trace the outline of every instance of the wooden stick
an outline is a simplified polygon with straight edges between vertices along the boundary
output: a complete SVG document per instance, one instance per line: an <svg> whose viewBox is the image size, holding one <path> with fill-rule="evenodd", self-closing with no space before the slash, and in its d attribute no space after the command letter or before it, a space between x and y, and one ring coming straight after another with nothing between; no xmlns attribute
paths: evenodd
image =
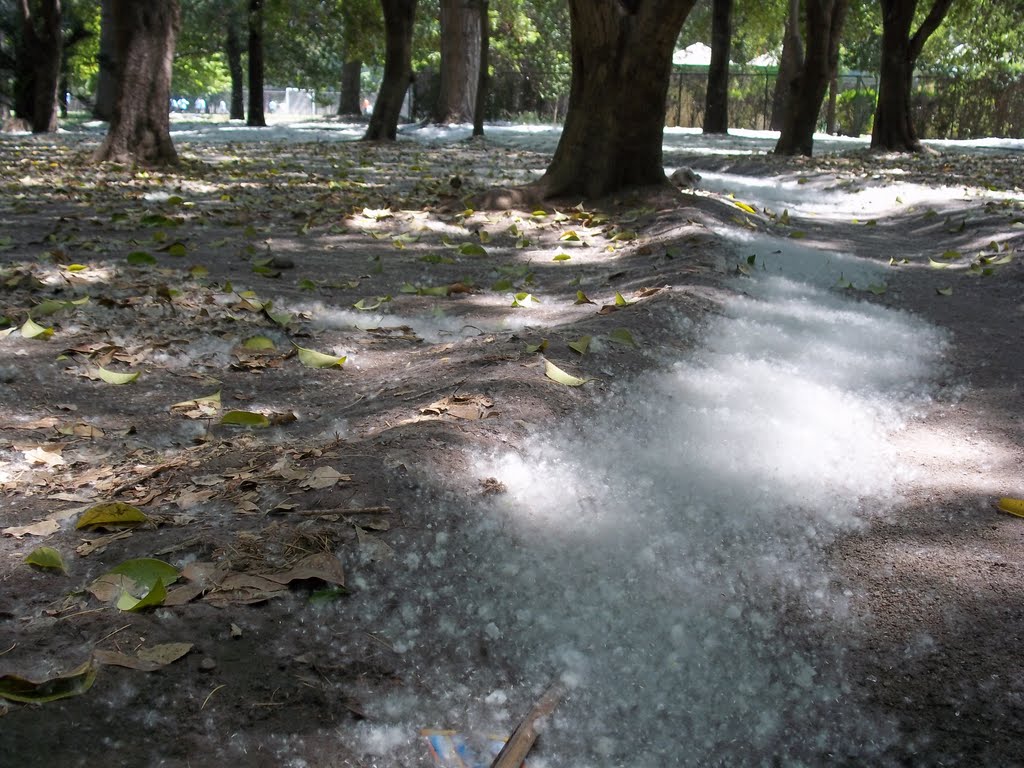
<svg viewBox="0 0 1024 768"><path fill-rule="evenodd" d="M560 683L553 683L541 696L527 715L518 725L502 749L492 763L490 768L520 768L538 736L535 726L536 721L550 714L565 695L567 689Z"/></svg>

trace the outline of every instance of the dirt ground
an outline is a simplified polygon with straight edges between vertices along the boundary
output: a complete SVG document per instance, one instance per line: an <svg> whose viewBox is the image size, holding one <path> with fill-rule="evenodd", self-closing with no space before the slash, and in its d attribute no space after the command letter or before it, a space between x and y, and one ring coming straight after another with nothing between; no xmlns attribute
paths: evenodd
<svg viewBox="0 0 1024 768"><path fill-rule="evenodd" d="M569 202L534 211L467 211L465 199L492 186L518 183L546 158L474 141L451 146L335 144L188 145L180 169L165 173L89 164L96 134L0 137L0 330L21 328L0 338L0 673L54 682L48 690L88 691L40 705L0 700L0 753L9 765L352 766L384 765L325 736L336 723L365 719L368 700L398 686L409 672L383 639L346 619L346 582L358 571L362 590L386 579L394 548L421 528L424 499L450 493L469 499L502 492L497 482L476 475L464 457L523 441L533 431L593 406L605 384L568 387L545 377L545 359L577 377L635 375L691 342L668 339L657 353L628 343L598 370L567 345L585 335L616 332L621 339L662 338L670 313L690 315L698 327L717 307L740 258L708 228L721 224L771 230L782 225L763 212L747 216L720 195L648 192L585 207ZM1022 401L1024 314L1024 174L1019 154L882 159L857 152L812 160L667 157L666 164L751 175L790 174L826 189L845 184L882 187L895 180L988 187L1016 193L1003 203L956 197L941 211L907 208L871 223L795 220L806 241L895 265L877 302L914 313L952 332L944 392L898 438L902 453L920 468L898 509L839 539L829 552L862 630L848 640L853 695L899 735L887 758L894 765L1024 765L1024 669L1019 660L1023 637L1024 521L993 509L999 496L1024 496ZM162 606L129 613L104 603L86 587L130 558L160 558L184 570ZM1014 256L989 278L927 266L950 250ZM115 500L143 510L147 522L76 529L84 511ZM189 653L152 671L137 669L140 649L190 642ZM61 552L67 573L23 564L40 544ZM221 423L226 411L260 413L268 422L258 428ZM335 367L309 367L303 349L348 359ZM110 383L101 371L141 374L129 384ZM279 757L299 733L303 742L291 764ZM28 317L53 334L24 338ZM820 763L860 764L851 754ZM457 531L459 519L433 522ZM330 619L331 632L308 632Z"/></svg>

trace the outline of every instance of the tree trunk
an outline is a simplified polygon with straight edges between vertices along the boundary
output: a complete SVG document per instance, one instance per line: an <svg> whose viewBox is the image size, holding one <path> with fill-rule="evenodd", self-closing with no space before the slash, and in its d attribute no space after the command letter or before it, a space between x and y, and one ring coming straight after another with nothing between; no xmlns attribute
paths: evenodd
<svg viewBox="0 0 1024 768"><path fill-rule="evenodd" d="M353 59L343 63L341 77L339 102L337 115L358 115L362 113L361 100L361 82L362 62L358 59Z"/></svg>
<svg viewBox="0 0 1024 768"><path fill-rule="evenodd" d="M788 98L792 88L792 84L803 64L804 57L803 44L800 29L800 0L789 0L789 5L783 47L773 93L771 118L770 126L772 130L781 131L783 126L787 109Z"/></svg>
<svg viewBox="0 0 1024 768"><path fill-rule="evenodd" d="M617 3L588 0L570 0L572 77L568 108L562 135L552 161L538 186L545 197L576 195L598 198L626 187L664 183L662 148L667 92L671 71L673 50L679 31L696 0L621 0Z"/></svg>
<svg viewBox="0 0 1024 768"><path fill-rule="evenodd" d="M99 69L96 96L92 115L97 119L108 121L112 120L117 93L117 82L116 78L117 68L116 21L113 15L113 0L101 0L101 28L99 44L98 65Z"/></svg>
<svg viewBox="0 0 1024 768"><path fill-rule="evenodd" d="M171 69L180 19L178 0L112 0L112 10L115 26L116 59L119 63L115 76L118 87L114 110L106 138L95 156L99 160L131 160L144 165L174 164L177 157L169 132L169 108Z"/></svg>
<svg viewBox="0 0 1024 768"><path fill-rule="evenodd" d="M225 45L225 51L231 82L230 111L229 120L245 120L244 101L244 77L242 61L241 20L238 11L232 11L229 16Z"/></svg>
<svg viewBox="0 0 1024 768"><path fill-rule="evenodd" d="M440 0L441 55L439 96L432 120L437 123L468 123L473 122L480 65L481 37L480 15L476 0Z"/></svg>
<svg viewBox="0 0 1024 768"><path fill-rule="evenodd" d="M480 49L479 72L473 121L473 136L484 136L484 124L489 86L489 49L490 37L489 0L478 0L478 5L480 16Z"/></svg>
<svg viewBox="0 0 1024 768"><path fill-rule="evenodd" d="M729 58L732 32L731 19L733 0L713 0L712 11L711 58L708 74L703 130L704 134L728 134L728 126Z"/></svg>
<svg viewBox="0 0 1024 768"><path fill-rule="evenodd" d="M263 29L264 16L263 7L263 0L249 0L248 35L248 74L249 96L249 110L246 125L253 127L266 127L263 101L264 96Z"/></svg>
<svg viewBox="0 0 1024 768"><path fill-rule="evenodd" d="M925 42L941 23L952 4L952 0L934 0L929 12L916 33L910 34L918 0L881 0L883 28L879 89L871 143L871 148L892 151L917 152L922 148L912 121L911 94L914 68Z"/></svg>
<svg viewBox="0 0 1024 768"><path fill-rule="evenodd" d="M416 6L416 0L381 0L385 26L385 62L383 78L364 140L396 140L397 126L406 92L413 78L411 65L413 32Z"/></svg>
<svg viewBox="0 0 1024 768"><path fill-rule="evenodd" d="M21 30L17 59L15 110L18 116L26 120L34 133L54 132L57 128L57 100L61 71L63 43L61 7L59 0L19 0L18 6L21 18Z"/></svg>
<svg viewBox="0 0 1024 768"><path fill-rule="evenodd" d="M813 150L813 136L831 75L837 66L841 33L849 0L807 0L807 50L803 65L792 85L784 122L780 136L775 148L776 154L812 156Z"/></svg>

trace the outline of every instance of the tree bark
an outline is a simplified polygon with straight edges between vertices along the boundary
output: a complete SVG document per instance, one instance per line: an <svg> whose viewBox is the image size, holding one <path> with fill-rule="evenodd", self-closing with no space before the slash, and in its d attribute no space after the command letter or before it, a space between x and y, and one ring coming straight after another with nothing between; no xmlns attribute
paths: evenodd
<svg viewBox="0 0 1024 768"><path fill-rule="evenodd" d="M344 62L342 67L339 101L337 115L358 115L362 113L361 98L361 83L362 61L356 58Z"/></svg>
<svg viewBox="0 0 1024 768"><path fill-rule="evenodd" d="M800 0L789 0L789 5L784 36L783 47L773 93L771 121L770 126L772 130L781 131L784 123L788 102L788 98L792 88L792 84L803 64L804 56L803 45L800 28Z"/></svg>
<svg viewBox="0 0 1024 768"><path fill-rule="evenodd" d="M917 152L922 148L914 126L911 105L913 73L918 58L926 41L942 22L952 4L952 0L935 0L918 30L911 36L911 30L918 0L881 0L883 28L879 89L871 143L871 148L890 151Z"/></svg>
<svg viewBox="0 0 1024 768"><path fill-rule="evenodd" d="M406 92L412 80L412 42L416 5L416 0L381 0L385 26L385 62L383 78L364 140L395 140L397 136L397 126Z"/></svg>
<svg viewBox="0 0 1024 768"><path fill-rule="evenodd" d="M775 148L776 154L812 156L813 152L813 137L831 74L837 66L841 33L849 0L807 0L806 6L807 20L807 32L805 36L807 48L803 65L793 83L788 99L788 105L781 133Z"/></svg>
<svg viewBox="0 0 1024 768"><path fill-rule="evenodd" d="M541 194L547 197L573 195L600 197L627 187L665 183L662 148L667 92L671 71L673 50L679 31L696 0L570 0L572 75L568 109L562 135L550 166L538 184Z"/></svg>
<svg viewBox="0 0 1024 768"><path fill-rule="evenodd" d="M473 121L472 136L483 136L490 79L489 74L489 51L490 37L489 0L478 0L478 5L480 16L480 47L479 72Z"/></svg>
<svg viewBox="0 0 1024 768"><path fill-rule="evenodd" d="M225 44L225 51L231 82L231 91L229 113L229 120L245 120L244 99L244 75L242 62L241 19L237 11L232 11L229 16Z"/></svg>
<svg viewBox="0 0 1024 768"><path fill-rule="evenodd" d="M57 99L60 80L63 49L62 18L60 0L19 0L18 5L21 21L21 29L17 59L15 110L18 116L26 120L34 133L54 132L57 128Z"/></svg>
<svg viewBox="0 0 1024 768"><path fill-rule="evenodd" d="M177 0L112 0L112 10L115 26L117 97L107 136L96 155L97 160L133 161L143 165L161 165L176 163L177 157L169 132L169 103L172 60L180 22L180 9Z"/></svg>
<svg viewBox="0 0 1024 768"><path fill-rule="evenodd" d="M117 67L116 21L113 15L113 0L101 0L101 28L99 44L98 63L99 69L95 102L92 114L97 120L111 121L117 96L117 83L116 79Z"/></svg>
<svg viewBox="0 0 1024 768"><path fill-rule="evenodd" d="M246 125L253 127L265 127L266 123L263 104L264 94L263 29L264 18L263 0L249 0L248 35L248 67L249 107Z"/></svg>
<svg viewBox="0 0 1024 768"><path fill-rule="evenodd" d="M481 43L480 15L476 0L440 0L441 56L439 97L433 116L433 123L469 123L473 121L479 75Z"/></svg>
<svg viewBox="0 0 1024 768"><path fill-rule="evenodd" d="M732 31L731 19L733 0L713 0L712 9L711 54L706 93L703 134L728 134L728 125L729 62Z"/></svg>

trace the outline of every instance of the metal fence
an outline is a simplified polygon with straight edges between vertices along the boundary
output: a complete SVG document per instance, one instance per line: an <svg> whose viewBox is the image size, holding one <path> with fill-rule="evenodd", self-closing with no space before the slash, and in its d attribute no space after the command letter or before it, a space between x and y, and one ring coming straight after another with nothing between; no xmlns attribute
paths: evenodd
<svg viewBox="0 0 1024 768"><path fill-rule="evenodd" d="M965 139L989 136L1024 138L1024 77L1007 75L981 79L965 79L948 76L926 76L915 77L912 104L915 125L921 138ZM773 95L776 73L770 70L750 72L735 71L730 74L729 97L729 120L731 128L764 129L770 127ZM840 133L856 135L870 133L876 100L878 81L877 75L861 73L839 76L836 83L836 130ZM677 69L673 72L668 94L667 126L700 127L703 123L707 76L706 71ZM827 102L823 107L820 121L822 130L826 127Z"/></svg>

